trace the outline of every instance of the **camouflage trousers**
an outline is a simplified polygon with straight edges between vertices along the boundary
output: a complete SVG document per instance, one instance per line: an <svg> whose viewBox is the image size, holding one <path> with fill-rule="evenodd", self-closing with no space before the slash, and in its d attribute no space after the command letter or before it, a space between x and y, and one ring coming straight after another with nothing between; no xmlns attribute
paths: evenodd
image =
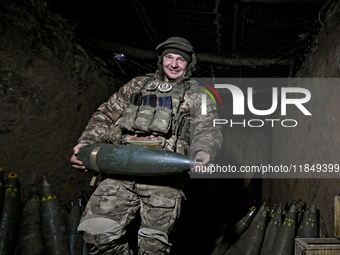
<svg viewBox="0 0 340 255"><path fill-rule="evenodd" d="M171 187L146 184L141 184L129 181L110 179L108 178L101 182L90 199L82 216L80 223L78 227L78 231L83 233L84 241L89 249L91 254L95 255L99 254L103 255L120 254L132 254L125 236L128 225L135 217L140 210L141 224L138 233L138 255L165 254L170 254L171 243L169 243L168 236L180 214L182 192L178 189Z"/></svg>

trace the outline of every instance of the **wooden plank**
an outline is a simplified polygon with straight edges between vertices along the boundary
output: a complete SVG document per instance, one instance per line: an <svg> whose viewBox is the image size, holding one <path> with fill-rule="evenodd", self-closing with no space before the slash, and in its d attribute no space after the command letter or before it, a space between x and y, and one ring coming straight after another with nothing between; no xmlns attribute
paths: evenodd
<svg viewBox="0 0 340 255"><path fill-rule="evenodd" d="M334 237L336 238L340 238L340 196L334 196Z"/></svg>
<svg viewBox="0 0 340 255"><path fill-rule="evenodd" d="M334 238L296 238L295 241L295 255L339 255L340 253L340 242L338 239Z"/></svg>
<svg viewBox="0 0 340 255"><path fill-rule="evenodd" d="M291 65L292 61L294 61L294 58L280 59L271 59L249 58L229 58L216 55L212 53L197 53L196 58L198 62L203 62L213 64L217 64L229 66L249 66L254 68L258 66L263 66L267 67L273 65ZM81 44L92 49L101 50L105 52L116 53L121 53L128 57L130 56L141 59L152 59L157 60L157 54L155 50L148 50L140 49L108 41L88 38L82 38L82 42Z"/></svg>

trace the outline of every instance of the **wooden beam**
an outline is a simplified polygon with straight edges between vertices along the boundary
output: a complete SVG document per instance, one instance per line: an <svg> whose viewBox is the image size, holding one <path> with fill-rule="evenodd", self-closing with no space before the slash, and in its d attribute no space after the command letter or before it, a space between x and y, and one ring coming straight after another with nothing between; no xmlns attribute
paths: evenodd
<svg viewBox="0 0 340 255"><path fill-rule="evenodd" d="M249 66L254 68L258 66L286 65L291 65L293 59L284 59L280 60L276 59L245 58L228 58L220 56L215 55L211 53L197 53L196 56L198 62L203 62L207 63L224 65L229 66ZM158 56L155 50L148 50L140 49L116 43L94 39L82 39L82 42L80 44L91 49L96 50L102 51L110 53L121 53L128 57L131 57L148 60L153 59L157 60Z"/></svg>
<svg viewBox="0 0 340 255"><path fill-rule="evenodd" d="M212 54L208 53L197 53L196 56L198 62L204 62L208 63L224 65L229 66L247 66L255 68L255 67L260 66L284 65L291 65L291 62L295 59L284 59L280 60L276 59L271 59L249 58L228 58L220 56L216 56Z"/></svg>
<svg viewBox="0 0 340 255"><path fill-rule="evenodd" d="M85 38L83 38L80 43L81 44L93 50L97 50L106 52L111 53L121 53L125 55L126 56L131 56L140 59L157 59L157 54L155 50L148 50L140 49L113 42L95 39Z"/></svg>
<svg viewBox="0 0 340 255"><path fill-rule="evenodd" d="M336 238L340 238L340 196L338 195L339 196L334 196L334 237Z"/></svg>

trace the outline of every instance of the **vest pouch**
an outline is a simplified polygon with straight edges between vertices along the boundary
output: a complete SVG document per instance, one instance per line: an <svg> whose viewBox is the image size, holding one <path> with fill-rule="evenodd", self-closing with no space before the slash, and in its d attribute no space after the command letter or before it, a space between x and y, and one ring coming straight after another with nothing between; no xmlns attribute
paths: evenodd
<svg viewBox="0 0 340 255"><path fill-rule="evenodd" d="M124 111L123 115L118 119L117 123L120 128L126 129L130 131L133 131L132 127L134 122L135 121L139 106L137 105L129 104Z"/></svg>
<svg viewBox="0 0 340 255"><path fill-rule="evenodd" d="M155 112L155 108L149 105L141 105L139 109L136 120L135 121L133 124L132 128L135 130L139 130L141 131L148 132L149 130L150 123L152 122L154 113Z"/></svg>
<svg viewBox="0 0 340 255"><path fill-rule="evenodd" d="M150 131L160 133L167 134L170 128L172 119L172 110L164 106L157 106L155 112L153 121L150 127Z"/></svg>
<svg viewBox="0 0 340 255"><path fill-rule="evenodd" d="M122 130L116 123L111 129L110 127L108 142L110 142L114 144L121 144L122 140Z"/></svg>

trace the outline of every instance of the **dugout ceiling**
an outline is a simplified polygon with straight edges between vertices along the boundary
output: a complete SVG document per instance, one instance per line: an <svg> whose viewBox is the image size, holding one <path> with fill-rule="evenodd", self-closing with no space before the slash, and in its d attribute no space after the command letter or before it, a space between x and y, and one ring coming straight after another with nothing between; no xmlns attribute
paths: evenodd
<svg viewBox="0 0 340 255"><path fill-rule="evenodd" d="M194 77L286 77L293 74L303 60L309 49L315 35L319 29L328 12L336 1L330 0L241 0L234 1L212 0L175 0L171 1L159 0L145 0L81 1L49 0L51 6L74 26L76 34L81 38L83 44L93 49L109 65L113 65L117 75L132 77L154 71L157 61L154 54L155 46L171 36L181 36L187 38L193 45L199 61ZM125 54L125 60L114 54L121 53Z"/></svg>

